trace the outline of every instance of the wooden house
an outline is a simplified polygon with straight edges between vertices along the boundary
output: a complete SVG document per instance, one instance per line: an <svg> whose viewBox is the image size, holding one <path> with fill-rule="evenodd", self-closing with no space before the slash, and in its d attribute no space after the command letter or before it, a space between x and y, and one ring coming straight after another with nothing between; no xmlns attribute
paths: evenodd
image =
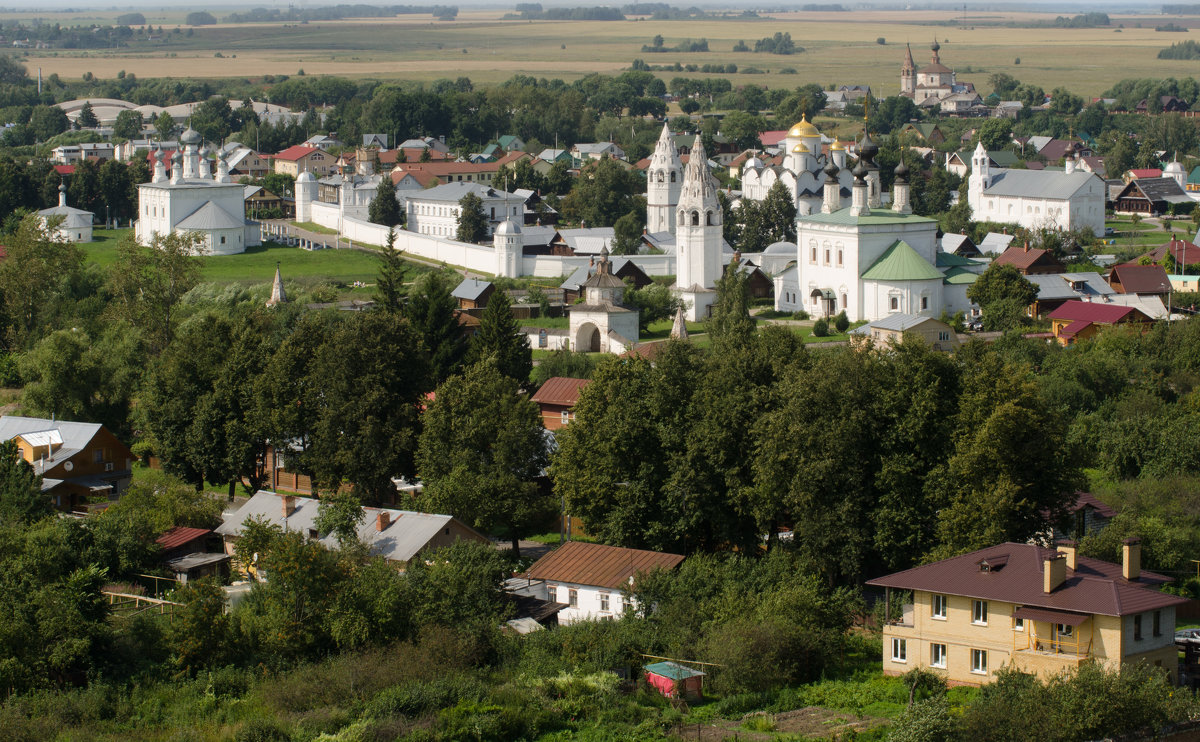
<svg viewBox="0 0 1200 742"><path fill-rule="evenodd" d="M554 431L566 426L574 417L573 409L578 401L582 389L589 384L591 380L560 377L552 377L545 382L532 397L532 401L538 404L541 413L543 425L547 430Z"/></svg>
<svg viewBox="0 0 1200 742"><path fill-rule="evenodd" d="M1168 213L1174 205L1194 203L1177 181L1170 177L1141 177L1129 181L1113 199L1114 211L1121 213L1134 213L1156 215Z"/></svg>
<svg viewBox="0 0 1200 742"><path fill-rule="evenodd" d="M1118 293L1157 297L1165 302L1168 298L1172 288L1166 270L1160 265L1141 265L1132 263L1114 266L1109 275L1108 281L1111 287Z"/></svg>
<svg viewBox="0 0 1200 742"><path fill-rule="evenodd" d="M458 302L459 309L481 309L485 307L495 291L495 285L490 282L475 278L466 278L452 291L452 295Z"/></svg>
<svg viewBox="0 0 1200 742"><path fill-rule="evenodd" d="M1079 340L1093 337L1100 332L1102 328L1128 324L1146 324L1150 322L1150 318L1134 307L1094 302L1067 301L1049 315L1052 325L1052 334L1063 345L1069 345Z"/></svg>
<svg viewBox="0 0 1200 742"><path fill-rule="evenodd" d="M87 508L90 503L116 500L128 487L131 480L133 455L129 448L102 425L93 423L84 423L3 415L0 419L0 441L15 440L22 459L32 466L36 474L42 478L42 492L53 499L55 507L68 512Z"/></svg>
<svg viewBox="0 0 1200 742"><path fill-rule="evenodd" d="M1001 265L1011 265L1024 275L1064 273L1067 268L1051 253L1045 249L1030 248L1027 243L1020 247L1010 247L994 260L994 264Z"/></svg>

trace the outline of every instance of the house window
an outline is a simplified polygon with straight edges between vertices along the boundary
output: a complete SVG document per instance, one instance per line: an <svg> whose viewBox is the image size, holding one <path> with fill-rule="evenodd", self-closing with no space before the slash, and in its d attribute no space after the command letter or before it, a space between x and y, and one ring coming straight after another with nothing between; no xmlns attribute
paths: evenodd
<svg viewBox="0 0 1200 742"><path fill-rule="evenodd" d="M1134 640L1138 641L1142 640L1142 615L1135 615L1133 618Z"/></svg>
<svg viewBox="0 0 1200 742"><path fill-rule="evenodd" d="M1157 637L1161 636L1161 611L1157 610L1153 614L1153 636Z"/></svg>
<svg viewBox="0 0 1200 742"><path fill-rule="evenodd" d="M928 310L929 306L929 301L928 297L923 296L921 299L921 310Z"/></svg>
<svg viewBox="0 0 1200 742"><path fill-rule="evenodd" d="M609 593L600 593L600 610L603 612L608 612L610 609L610 597Z"/></svg>
<svg viewBox="0 0 1200 742"><path fill-rule="evenodd" d="M571 588L568 594L568 605L573 608L578 607L578 593L577 589Z"/></svg>
<svg viewBox="0 0 1200 742"><path fill-rule="evenodd" d="M978 674L986 674L988 670L988 659L986 650L971 649L971 672Z"/></svg>
<svg viewBox="0 0 1200 742"><path fill-rule="evenodd" d="M946 668L946 644L931 644L931 650L930 663L931 667L942 668Z"/></svg>
<svg viewBox="0 0 1200 742"><path fill-rule="evenodd" d="M899 301L898 297L892 296L889 300L889 305L890 311L899 311Z"/></svg>
<svg viewBox="0 0 1200 742"><path fill-rule="evenodd" d="M979 600L974 600L973 604L972 623L979 625L987 625L988 619L988 605L987 601Z"/></svg>
<svg viewBox="0 0 1200 742"><path fill-rule="evenodd" d="M104 454L102 449L96 449L94 452L94 463L102 463L104 460Z"/></svg>
<svg viewBox="0 0 1200 742"><path fill-rule="evenodd" d="M1069 639L1073 637L1073 626L1065 624L1056 624L1056 634L1059 639Z"/></svg>
<svg viewBox="0 0 1200 742"><path fill-rule="evenodd" d="M829 266L830 262L830 258L831 252L829 249L825 249L824 254L824 264Z"/></svg>
<svg viewBox="0 0 1200 742"><path fill-rule="evenodd" d="M936 619L945 620L947 617L947 611L948 599L946 595L934 594L932 597L932 617Z"/></svg>
<svg viewBox="0 0 1200 742"><path fill-rule="evenodd" d="M570 415L569 411L561 411L561 424L565 425L569 423L569 419Z"/></svg>
<svg viewBox="0 0 1200 742"><path fill-rule="evenodd" d="M837 254L837 265L842 268L843 265L843 250L838 249Z"/></svg>
<svg viewBox="0 0 1200 742"><path fill-rule="evenodd" d="M628 595L623 594L621 598L621 604L623 612L627 612L630 608L630 600Z"/></svg>
<svg viewBox="0 0 1200 742"><path fill-rule="evenodd" d="M1014 618L1014 623L1013 625L1014 631L1024 631L1024 618Z"/></svg>
<svg viewBox="0 0 1200 742"><path fill-rule="evenodd" d="M556 586L547 586L547 600L552 603L557 602L557 590Z"/></svg>
<svg viewBox="0 0 1200 742"><path fill-rule="evenodd" d="M950 340L950 333L943 331L939 333L939 341L945 342Z"/></svg>
<svg viewBox="0 0 1200 742"><path fill-rule="evenodd" d="M810 256L810 262L814 264L817 262L817 248L812 246Z"/></svg>
<svg viewBox="0 0 1200 742"><path fill-rule="evenodd" d="M904 639L892 638L892 662L906 662L906 640Z"/></svg>

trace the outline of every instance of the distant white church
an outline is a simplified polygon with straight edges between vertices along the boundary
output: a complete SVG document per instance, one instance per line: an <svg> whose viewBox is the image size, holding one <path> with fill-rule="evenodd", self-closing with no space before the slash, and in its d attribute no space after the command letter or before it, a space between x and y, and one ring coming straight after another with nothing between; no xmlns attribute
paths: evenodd
<svg viewBox="0 0 1200 742"><path fill-rule="evenodd" d="M768 165L758 157L749 157L741 168L742 198L757 201L764 200L772 187L781 181L796 205L799 214L806 215L819 211L822 205L824 185L829 178L835 179L842 191L841 197L849 197L853 178L846 168L847 154L845 144L833 140L828 154L823 153L823 138L819 131L805 116L789 130L783 142L783 159L780 165ZM878 181L869 181L868 186L878 192Z"/></svg>
<svg viewBox="0 0 1200 742"><path fill-rule="evenodd" d="M68 206L66 202L66 186L60 183L58 205L38 212L39 216L47 227L53 222L57 225L54 231L54 236L65 241L79 243L91 242L93 238L93 226L94 216L92 212Z"/></svg>
<svg viewBox="0 0 1200 742"><path fill-rule="evenodd" d="M262 244L259 224L245 218L244 187L231 178L226 161L218 156L216 174L211 172L207 154L200 151L201 135L189 127L180 138L184 151L173 154L169 176L161 150L155 153L152 181L138 185L138 220L135 225L135 234L140 243L149 244L156 235L191 233L200 235L200 254L219 255L242 253L247 247Z"/></svg>
<svg viewBox="0 0 1200 742"><path fill-rule="evenodd" d="M968 180L968 198L973 220L1016 223L1028 229L1074 230L1087 227L1097 236L1103 235L1105 211L1105 183L1099 176L1078 167L1078 154L1066 157L1065 170L1029 170L992 168L986 151L980 142L972 155L971 170Z"/></svg>

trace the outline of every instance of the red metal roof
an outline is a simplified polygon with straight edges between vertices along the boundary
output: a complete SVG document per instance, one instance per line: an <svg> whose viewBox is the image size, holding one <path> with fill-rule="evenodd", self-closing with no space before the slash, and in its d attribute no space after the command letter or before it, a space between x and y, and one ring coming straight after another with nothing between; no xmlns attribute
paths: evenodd
<svg viewBox="0 0 1200 742"><path fill-rule="evenodd" d="M1077 320L1071 322L1060 330L1060 335L1063 337L1074 337L1092 325L1093 323L1089 321Z"/></svg>
<svg viewBox="0 0 1200 742"><path fill-rule="evenodd" d="M591 380L562 377L552 377L545 382L532 397L533 401L539 404L549 404L567 406L574 406L578 401L581 390L590 383Z"/></svg>
<svg viewBox="0 0 1200 742"><path fill-rule="evenodd" d="M164 551L171 551L212 533L213 530L179 526L164 533L156 539L156 543L162 547Z"/></svg>
<svg viewBox="0 0 1200 742"><path fill-rule="evenodd" d="M1098 514L1104 517L1111 518L1116 516L1116 511L1099 500L1093 494L1086 492L1077 492L1075 502L1067 508L1068 512L1073 513L1078 511L1086 507L1091 507L1095 509Z"/></svg>
<svg viewBox="0 0 1200 742"><path fill-rule="evenodd" d="M1185 603L1188 599L1163 593L1155 588L1171 580L1161 575L1143 570L1138 580L1125 580L1121 575L1121 565L1078 556L1076 570L1066 569L1066 579L1060 587L1048 594L1043 591L1043 560L1059 552L1029 544L1005 543L869 581L869 585L926 591L985 600L994 600L1047 609L1092 614L1119 616ZM1000 557L1008 557L1003 567L985 572L980 569L980 562L996 563Z"/></svg>
<svg viewBox="0 0 1200 742"><path fill-rule="evenodd" d="M1122 294L1163 294L1171 292L1171 286L1165 269L1158 265L1140 265L1131 263L1114 266L1110 278L1110 283L1116 282L1120 284Z"/></svg>
<svg viewBox="0 0 1200 742"><path fill-rule="evenodd" d="M1177 265L1182 265L1186 262L1186 266L1193 266L1200 265L1200 246L1188 241L1176 238L1172 238L1169 242L1156 248L1143 256L1148 258L1157 263L1163 260L1169 250Z"/></svg>
<svg viewBox="0 0 1200 742"><path fill-rule="evenodd" d="M53 165L54 169L57 174L61 176L73 175L75 171L75 165Z"/></svg>
<svg viewBox="0 0 1200 742"><path fill-rule="evenodd" d="M294 145L274 155L274 159L289 161L297 161L315 152L320 151L319 148L301 145Z"/></svg>
<svg viewBox="0 0 1200 742"><path fill-rule="evenodd" d="M1162 170L1157 168L1146 168L1142 169L1132 169L1128 172L1133 176L1134 179L1149 178L1157 178L1162 176Z"/></svg>
<svg viewBox="0 0 1200 742"><path fill-rule="evenodd" d="M480 163L449 161L435 162L413 162L397 163L396 168L393 172L393 181L397 180L396 172L414 173L423 171L441 177L453 174L492 172L498 170L501 165L509 164L530 156L523 152L511 152L492 162Z"/></svg>
<svg viewBox="0 0 1200 742"><path fill-rule="evenodd" d="M1050 262L1059 262L1045 250L1038 248L1027 248L1023 246L1012 246L1005 250L994 262L999 265L1011 265L1019 270L1026 270L1043 257L1048 256Z"/></svg>
<svg viewBox="0 0 1200 742"><path fill-rule="evenodd" d="M527 572L528 578L558 582L563 582L614 589L627 589L631 583L631 578L640 572L649 572L655 569L674 569L684 560L682 555L609 546L575 541L570 541L538 560Z"/></svg>
<svg viewBox="0 0 1200 742"><path fill-rule="evenodd" d="M1066 320L1081 321L1102 324L1114 324L1128 317L1133 313L1142 314L1132 307L1094 302L1085 302L1074 300L1067 301L1048 315L1051 320Z"/></svg>

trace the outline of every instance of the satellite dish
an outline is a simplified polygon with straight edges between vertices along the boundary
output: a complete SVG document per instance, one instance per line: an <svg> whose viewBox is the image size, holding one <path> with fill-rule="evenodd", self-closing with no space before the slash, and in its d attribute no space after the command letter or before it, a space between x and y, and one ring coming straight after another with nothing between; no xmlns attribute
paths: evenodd
<svg viewBox="0 0 1200 742"><path fill-rule="evenodd" d="M68 472L72 471L73 469L73 462L67 460L64 464L64 470Z"/></svg>

